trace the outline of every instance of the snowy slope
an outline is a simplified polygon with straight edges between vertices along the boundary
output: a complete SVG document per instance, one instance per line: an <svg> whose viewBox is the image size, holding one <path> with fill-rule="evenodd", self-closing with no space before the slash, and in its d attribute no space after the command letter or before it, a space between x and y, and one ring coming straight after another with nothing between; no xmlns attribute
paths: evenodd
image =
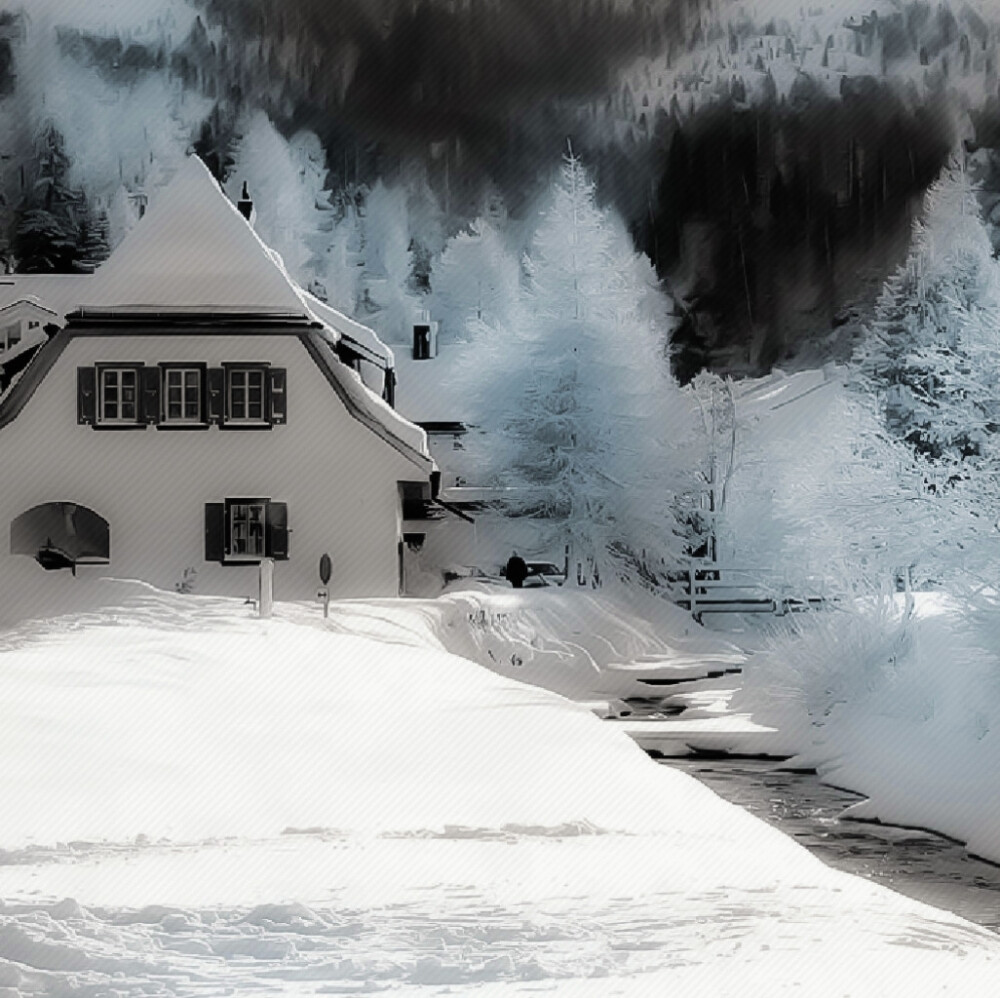
<svg viewBox="0 0 1000 998"><path fill-rule="evenodd" d="M120 605L6 630L0 655L0 849L0 983L5 998L30 995L362 994L389 989L398 994L510 995L540 988L558 995L738 994L883 995L902 983L909 995L939 994L956 981L987 994L1000 966L1000 942L987 931L826 867L790 840L718 798L692 779L654 764L623 735L558 696L513 682L439 650L412 629L405 600L371 604L367 616L408 639L359 637L348 614L324 624L315 607L279 606L275 620L259 621L238 601L177 596L119 583ZM366 604L346 606L359 620Z"/></svg>

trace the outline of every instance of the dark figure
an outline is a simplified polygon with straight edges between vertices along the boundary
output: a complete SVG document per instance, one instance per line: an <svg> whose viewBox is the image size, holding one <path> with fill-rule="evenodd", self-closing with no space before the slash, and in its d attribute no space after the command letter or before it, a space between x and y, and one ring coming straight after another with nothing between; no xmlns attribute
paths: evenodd
<svg viewBox="0 0 1000 998"><path fill-rule="evenodd" d="M522 588L525 579L527 575L527 567L525 561L515 553L511 557L508 561L506 567L506 576L514 588Z"/></svg>

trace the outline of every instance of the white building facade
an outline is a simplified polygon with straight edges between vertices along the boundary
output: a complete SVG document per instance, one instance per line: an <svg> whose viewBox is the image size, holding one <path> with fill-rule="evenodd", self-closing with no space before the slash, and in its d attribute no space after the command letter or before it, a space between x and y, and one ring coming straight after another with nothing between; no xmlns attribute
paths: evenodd
<svg viewBox="0 0 1000 998"><path fill-rule="evenodd" d="M254 594L260 560L273 558L275 599L315 598L320 557L329 554L333 567L329 588L333 596L395 595L403 590L402 495L430 497L437 475L423 432L400 417L337 356L338 333L311 311L280 265L225 197L201 163L191 159L95 277L85 299L0 401L0 459L6 479L0 498L0 522L10 533L9 549L0 557L0 590L7 560L33 558L39 570L142 579L162 588L231 595Z"/></svg>

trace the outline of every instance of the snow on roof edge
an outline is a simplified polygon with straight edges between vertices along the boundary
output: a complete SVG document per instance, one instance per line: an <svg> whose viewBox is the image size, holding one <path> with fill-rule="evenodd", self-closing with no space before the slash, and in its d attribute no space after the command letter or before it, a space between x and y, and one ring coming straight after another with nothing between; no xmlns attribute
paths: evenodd
<svg viewBox="0 0 1000 998"><path fill-rule="evenodd" d="M345 404L356 410L357 416L364 422L377 422L385 431L388 436L388 442L399 445L428 466L425 470L432 471L436 466L430 453L427 435L424 430L403 416L365 385L358 373L345 365L336 354L330 341L321 334L321 330L312 330L307 338L320 359L343 392Z"/></svg>
<svg viewBox="0 0 1000 998"><path fill-rule="evenodd" d="M367 349L385 363L387 369L395 368L395 358L392 349L385 344L372 329L339 311L317 298L309 292L296 286L297 291L304 304L314 317L336 334L335 342L341 338L345 338Z"/></svg>

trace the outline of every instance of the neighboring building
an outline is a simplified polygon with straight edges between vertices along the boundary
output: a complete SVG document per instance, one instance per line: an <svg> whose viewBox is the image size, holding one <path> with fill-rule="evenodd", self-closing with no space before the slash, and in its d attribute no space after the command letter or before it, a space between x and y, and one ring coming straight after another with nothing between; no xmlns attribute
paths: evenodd
<svg viewBox="0 0 1000 998"><path fill-rule="evenodd" d="M41 304L36 298L28 297L15 300L0 308L0 395L11 381L27 364L34 353L62 324L57 313Z"/></svg>
<svg viewBox="0 0 1000 998"><path fill-rule="evenodd" d="M10 527L10 554L0 555L0 591L9 558L29 556L48 569L102 566L101 574L138 578L168 589L193 576L197 593L253 594L261 558L274 557L276 599L315 598L320 556L329 554L334 568L329 588L334 596L394 595L404 587L403 503L430 499L438 477L423 431L395 413L381 397L392 361L369 332L311 299L290 281L277 256L264 245L197 158L187 162L108 261L80 287L76 308L0 401L0 465L4 470L0 523ZM371 391L341 357L371 364L384 373L380 394Z"/></svg>

